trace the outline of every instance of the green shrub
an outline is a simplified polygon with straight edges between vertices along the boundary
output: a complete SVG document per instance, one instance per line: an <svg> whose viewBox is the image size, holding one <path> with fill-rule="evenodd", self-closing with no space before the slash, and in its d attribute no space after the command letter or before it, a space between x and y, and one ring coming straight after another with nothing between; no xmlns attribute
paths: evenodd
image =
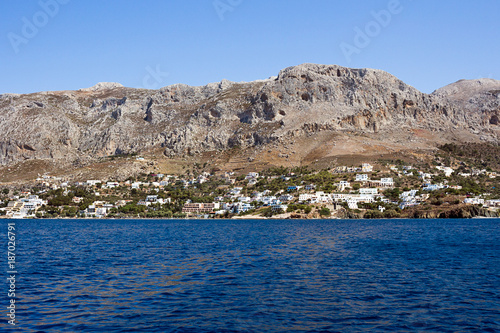
<svg viewBox="0 0 500 333"><path fill-rule="evenodd" d="M330 209L326 207L322 207L319 212L320 215L323 216L330 216L331 214L331 213Z"/></svg>
<svg viewBox="0 0 500 333"><path fill-rule="evenodd" d="M364 218L375 219L381 218L385 216L378 210L367 210L363 216Z"/></svg>
<svg viewBox="0 0 500 333"><path fill-rule="evenodd" d="M383 216L385 218L396 218L400 217L400 213L399 213L394 210L391 209L389 210L384 211Z"/></svg>

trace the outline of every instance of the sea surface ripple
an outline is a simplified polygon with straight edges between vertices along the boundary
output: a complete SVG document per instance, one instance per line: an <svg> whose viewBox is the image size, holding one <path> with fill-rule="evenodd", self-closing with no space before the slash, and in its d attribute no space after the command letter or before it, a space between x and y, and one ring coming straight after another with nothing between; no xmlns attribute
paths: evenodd
<svg viewBox="0 0 500 333"><path fill-rule="evenodd" d="M18 325L11 329L20 332L500 332L500 231L498 219L452 220L123 220L16 220L18 273L16 300ZM2 241L7 249L7 220L0 220ZM5 316L2 328L9 330Z"/></svg>

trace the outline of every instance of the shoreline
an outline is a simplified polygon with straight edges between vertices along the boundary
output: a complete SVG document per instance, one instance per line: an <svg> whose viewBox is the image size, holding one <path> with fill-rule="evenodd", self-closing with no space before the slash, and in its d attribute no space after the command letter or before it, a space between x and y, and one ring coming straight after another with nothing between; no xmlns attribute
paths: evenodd
<svg viewBox="0 0 500 333"><path fill-rule="evenodd" d="M327 217L321 218L288 218L253 216L240 216L228 218L144 218L140 217L134 218L129 217L119 218L114 217L112 218L105 217L101 218L81 218L77 217L71 218L72 217L52 218L6 218L0 216L0 220L18 221L35 220L93 220L97 221L102 220L173 220L177 221L188 220L204 220L208 221L213 220L221 221L242 220L300 220L304 221L309 220L370 220L379 220L453 220L488 219L500 219L500 216L496 217L477 216L473 217L461 217L441 218L437 217L433 218L423 217L406 217L384 218L362 218L364 217L350 218Z"/></svg>

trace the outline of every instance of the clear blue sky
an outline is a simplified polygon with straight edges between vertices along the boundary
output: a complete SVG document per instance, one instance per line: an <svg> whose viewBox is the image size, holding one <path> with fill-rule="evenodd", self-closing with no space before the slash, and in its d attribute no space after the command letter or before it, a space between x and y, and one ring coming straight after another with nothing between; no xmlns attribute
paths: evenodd
<svg viewBox="0 0 500 333"><path fill-rule="evenodd" d="M156 88L176 83L200 85L225 79L236 81L250 81L275 75L283 68L304 63L336 64L358 68L375 68L387 71L420 90L429 93L440 87L458 80L485 77L500 79L500 0L467 1L405 0L336 1L330 0L246 0L154 1L44 0L24 1L2 1L0 15L0 93L26 93L49 90L71 90L91 86L100 81L119 82L126 86ZM381 14L377 21L373 13Z"/></svg>

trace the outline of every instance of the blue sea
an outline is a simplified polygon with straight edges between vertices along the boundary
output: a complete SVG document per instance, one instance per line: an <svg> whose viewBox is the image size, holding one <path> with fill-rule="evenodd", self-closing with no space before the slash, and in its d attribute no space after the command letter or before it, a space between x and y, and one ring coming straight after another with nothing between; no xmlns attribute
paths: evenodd
<svg viewBox="0 0 500 333"><path fill-rule="evenodd" d="M18 332L500 332L500 219L451 219L447 220L0 220L4 259L4 278L7 278L7 222L16 222L16 326L9 325L5 314L0 330ZM4 283L2 307L6 315L8 284Z"/></svg>

